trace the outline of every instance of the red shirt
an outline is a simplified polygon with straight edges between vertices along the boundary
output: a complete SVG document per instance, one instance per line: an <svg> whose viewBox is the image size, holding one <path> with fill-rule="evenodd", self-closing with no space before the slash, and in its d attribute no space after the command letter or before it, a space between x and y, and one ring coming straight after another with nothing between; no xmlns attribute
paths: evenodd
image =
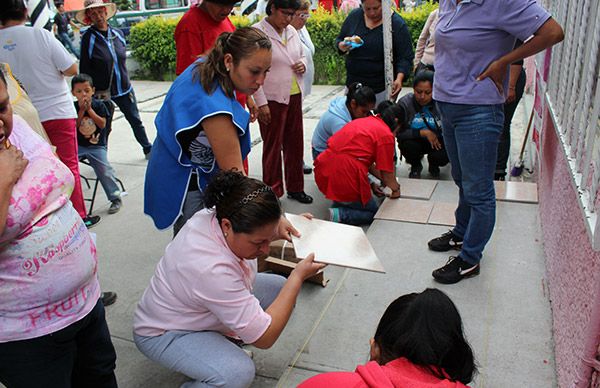
<svg viewBox="0 0 600 388"><path fill-rule="evenodd" d="M180 74L203 54L211 49L219 35L224 32L231 32L235 31L235 27L228 18L218 23L213 19L201 8L196 6L189 9L180 20L176 27L174 35L176 46L176 75ZM246 104L246 95L237 92L237 99L244 108Z"/></svg>
<svg viewBox="0 0 600 388"><path fill-rule="evenodd" d="M176 46L176 75L180 74L201 55L212 48L219 35L224 32L231 32L235 31L235 27L228 18L218 23L208 15L205 11L198 7L192 7L183 16L176 27L174 35Z"/></svg>
<svg viewBox="0 0 600 388"><path fill-rule="evenodd" d="M365 365L358 366L355 372L333 372L321 374L313 377L305 381L298 386L300 388L319 388L323 387L332 388L426 388L469 388L461 382L454 382L447 379L442 380L436 377L426 370L413 364L405 358L399 358L388 363L382 366L373 361L370 362Z"/></svg>
<svg viewBox="0 0 600 388"><path fill-rule="evenodd" d="M367 175L369 167L374 163L379 171L394 172L394 153L395 139L389 127L377 116L372 116L351 121L329 139L327 143L327 149L321 153L315 162L315 179L320 191L330 200L341 202L362 202L364 206L371 199L371 190Z"/></svg>

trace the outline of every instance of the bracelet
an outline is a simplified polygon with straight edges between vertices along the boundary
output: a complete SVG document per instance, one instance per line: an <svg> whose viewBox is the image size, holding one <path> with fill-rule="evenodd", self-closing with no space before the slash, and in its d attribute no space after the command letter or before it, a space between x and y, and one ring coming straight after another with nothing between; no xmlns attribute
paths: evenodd
<svg viewBox="0 0 600 388"><path fill-rule="evenodd" d="M398 189L394 190L392 190L392 194L394 192L400 192L400 186Z"/></svg>
<svg viewBox="0 0 600 388"><path fill-rule="evenodd" d="M515 87L509 87L510 90L515 90Z"/></svg>

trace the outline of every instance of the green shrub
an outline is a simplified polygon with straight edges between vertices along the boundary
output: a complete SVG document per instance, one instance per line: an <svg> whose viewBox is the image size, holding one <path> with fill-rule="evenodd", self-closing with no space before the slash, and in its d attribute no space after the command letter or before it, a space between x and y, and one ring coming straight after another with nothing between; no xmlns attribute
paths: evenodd
<svg viewBox="0 0 600 388"><path fill-rule="evenodd" d="M410 12L401 12L399 13L405 21L406 23L413 42L413 49L416 48L416 43L429 15L433 10L438 8L438 4L433 3L429 1L420 6L415 8Z"/></svg>
<svg viewBox="0 0 600 388"><path fill-rule="evenodd" d="M141 67L143 77L155 80L170 80L174 79L176 54L174 36L175 28L180 18L165 18L161 16L152 16L146 20L137 24L131 28L130 37L130 46L132 50L132 54Z"/></svg>
<svg viewBox="0 0 600 388"><path fill-rule="evenodd" d="M346 76L344 57L338 54L337 48L335 44L335 40L341 29L341 26L347 14L342 13L331 13L319 6L317 10L313 12L311 16L308 20L306 26L315 47L315 54L313 58L315 69L315 84L344 84Z"/></svg>
<svg viewBox="0 0 600 388"><path fill-rule="evenodd" d="M133 56L142 68L142 73L137 76L157 80L169 80L174 79L176 56L174 37L174 30L180 18L164 18L160 16L153 16L131 28L130 45ZM331 13L319 7L308 20L306 25L315 47L314 63L315 67L315 84L344 84L346 75L344 57L338 54L335 40L347 15L340 12ZM437 8L437 4L428 2L410 12L400 12L407 25L412 38L414 47L429 14L433 9ZM253 21L245 16L230 16L232 23L238 28L252 25ZM408 76L405 81L410 81Z"/></svg>

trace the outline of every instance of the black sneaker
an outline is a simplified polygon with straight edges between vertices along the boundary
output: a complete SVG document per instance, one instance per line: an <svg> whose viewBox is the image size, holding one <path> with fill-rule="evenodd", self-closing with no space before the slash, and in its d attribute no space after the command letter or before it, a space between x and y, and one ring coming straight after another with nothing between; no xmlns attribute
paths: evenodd
<svg viewBox="0 0 600 388"><path fill-rule="evenodd" d="M433 271L432 275L437 282L445 284L454 284L465 278L475 276L480 273L480 268L479 264L470 264L459 257L451 256L444 266Z"/></svg>
<svg viewBox="0 0 600 388"><path fill-rule="evenodd" d="M429 241L428 244L429 249L434 251L443 252L448 251L452 249L460 250L462 247L463 240L457 236L451 231L448 231L440 236Z"/></svg>
<svg viewBox="0 0 600 388"><path fill-rule="evenodd" d="M303 192L288 192L287 195L288 198L293 199L301 203L305 204L309 204L313 202L313 198L302 191Z"/></svg>
<svg viewBox="0 0 600 388"><path fill-rule="evenodd" d="M114 214L120 211L120 209L122 206L122 200L119 198L112 201L108 211L109 214Z"/></svg>
<svg viewBox="0 0 600 388"><path fill-rule="evenodd" d="M440 176L440 169L438 166L434 166L430 165L428 169L429 171L430 176L433 178L439 178Z"/></svg>
<svg viewBox="0 0 600 388"><path fill-rule="evenodd" d="M412 165L409 174L409 178L414 179L420 179L421 177L421 172L423 168L421 165Z"/></svg>
<svg viewBox="0 0 600 388"><path fill-rule="evenodd" d="M89 229L96 225L96 224L100 222L101 218L101 217L96 215L94 216L88 216L84 218L83 219L85 226Z"/></svg>
<svg viewBox="0 0 600 388"><path fill-rule="evenodd" d="M108 306L113 304L115 303L117 298L117 294L114 292L102 292L100 298L104 306Z"/></svg>

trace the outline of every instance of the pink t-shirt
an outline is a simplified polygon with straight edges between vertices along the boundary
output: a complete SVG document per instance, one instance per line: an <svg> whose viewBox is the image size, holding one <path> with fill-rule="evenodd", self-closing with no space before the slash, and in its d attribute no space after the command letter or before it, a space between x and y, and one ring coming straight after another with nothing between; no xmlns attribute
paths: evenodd
<svg viewBox="0 0 600 388"><path fill-rule="evenodd" d="M0 237L0 343L39 337L59 330L81 319L90 312L98 300L100 291L97 276L96 248L82 220L74 209L69 199L74 183L73 173L53 154L49 145L30 129L23 119L13 115L13 131L10 137L11 143L23 152L29 162L23 174L12 190L5 230Z"/></svg>
<svg viewBox="0 0 600 388"><path fill-rule="evenodd" d="M134 316L134 333L143 336L158 336L167 331L175 330L192 331L216 331L226 335L239 337L246 343L253 343L263 335L271 323L271 318L262 308L252 293L252 288L257 270L257 260L241 260L229 248L224 238L214 212L205 209L196 213L185 225L169 245L139 303Z"/></svg>

